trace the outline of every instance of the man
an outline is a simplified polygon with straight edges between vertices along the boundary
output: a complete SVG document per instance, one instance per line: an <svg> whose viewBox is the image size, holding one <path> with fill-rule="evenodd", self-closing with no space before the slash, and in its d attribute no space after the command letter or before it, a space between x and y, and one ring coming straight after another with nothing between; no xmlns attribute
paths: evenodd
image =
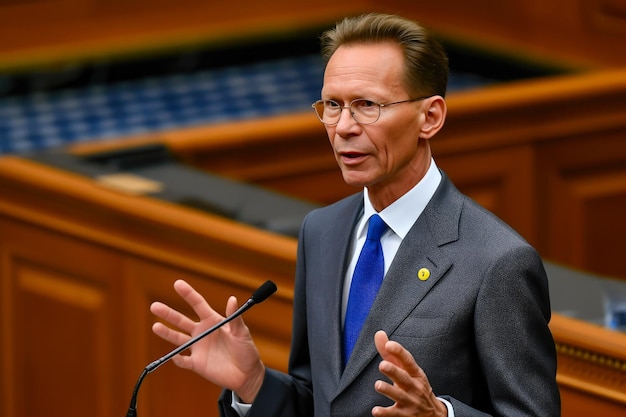
<svg viewBox="0 0 626 417"><path fill-rule="evenodd" d="M456 416L560 416L560 402L557 384L555 347L548 327L550 312L546 274L537 252L500 220L458 192L432 159L429 142L443 126L447 110L444 98L448 72L446 55L431 35L415 23L396 16L371 14L345 20L322 36L322 52L327 60L321 97L313 106L326 130L344 180L364 191L309 214L302 224L299 240L294 301L293 335L288 374L265 368L241 317L196 345L189 356L175 358L178 364L225 388L219 406L224 416ZM158 302L152 305L152 312L182 330L174 331L157 322L153 332L176 345L222 319L190 285L178 280L174 288L194 309L201 320L198 324ZM370 287L362 286L359 253L372 245L376 248L365 271L380 269L382 282L365 314L353 312L353 306L364 301ZM366 237L367 229L381 228L383 237ZM225 314L235 311L237 300L229 298Z"/></svg>

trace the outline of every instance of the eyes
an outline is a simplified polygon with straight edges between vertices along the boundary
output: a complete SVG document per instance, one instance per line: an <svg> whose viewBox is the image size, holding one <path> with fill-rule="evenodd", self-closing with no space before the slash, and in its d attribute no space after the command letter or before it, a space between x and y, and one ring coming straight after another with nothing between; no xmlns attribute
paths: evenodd
<svg viewBox="0 0 626 417"><path fill-rule="evenodd" d="M417 97L419 98L403 100L389 103L379 103L375 101L364 99L357 99L353 100L347 105L343 105L334 100L319 100L311 105L320 121L327 126L334 126L339 122L343 109L349 109L351 115L357 123L365 125L374 123L379 119L382 108L394 105L419 101L429 97Z"/></svg>
<svg viewBox="0 0 626 417"><path fill-rule="evenodd" d="M357 106L366 108L369 107L374 107L379 106L379 104L375 102L368 100L364 99L360 99L353 102L353 105L355 102Z"/></svg>
<svg viewBox="0 0 626 417"><path fill-rule="evenodd" d="M357 99L352 101L348 107L353 108L375 108L380 105L376 102L365 99ZM330 110L334 109L336 110L340 110L344 107L337 102L333 100L325 100L324 102L326 107Z"/></svg>
<svg viewBox="0 0 626 417"><path fill-rule="evenodd" d="M365 99L355 99L347 105L342 105L334 100L320 100L313 104L313 106L319 119L326 125L333 125L338 123L344 108L348 108L353 118L358 122L362 124L371 124L378 120L380 114L380 110L382 105L374 101Z"/></svg>

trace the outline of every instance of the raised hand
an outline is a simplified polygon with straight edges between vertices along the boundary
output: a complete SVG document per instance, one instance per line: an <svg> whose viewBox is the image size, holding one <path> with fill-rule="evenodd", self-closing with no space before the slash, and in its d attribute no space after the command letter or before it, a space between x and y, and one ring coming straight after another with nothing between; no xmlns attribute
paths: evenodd
<svg viewBox="0 0 626 417"><path fill-rule="evenodd" d="M391 379L392 384L379 379L375 384L375 390L394 401L394 405L387 407L378 406L373 408L372 413L373 417L413 417L417 416L424 417L447 417L447 408L434 394L426 375L416 362L410 352L397 342L389 340L384 331L378 331L375 335L375 345L383 360L379 365L379 371Z"/></svg>
<svg viewBox="0 0 626 417"><path fill-rule="evenodd" d="M238 317L190 347L190 355L177 355L172 359L177 366L194 372L211 382L235 392L243 402L252 403L261 387L265 373L265 369L250 333L242 318ZM157 321L152 328L153 332L163 339L175 345L181 345L225 318L215 311L202 296L193 287L183 280L177 280L174 284L174 289L191 307L200 320L195 321L174 309L160 302L154 302L150 307L150 311L169 325ZM228 299L225 313L227 317L238 308L237 299L233 295Z"/></svg>

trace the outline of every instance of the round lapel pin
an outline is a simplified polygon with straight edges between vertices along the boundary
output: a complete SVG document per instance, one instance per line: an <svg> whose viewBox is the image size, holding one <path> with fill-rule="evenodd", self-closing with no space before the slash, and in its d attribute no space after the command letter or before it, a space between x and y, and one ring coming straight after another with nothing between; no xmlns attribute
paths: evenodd
<svg viewBox="0 0 626 417"><path fill-rule="evenodd" d="M426 281L430 276L430 271L426 268L421 268L418 272L417 274L418 278L422 281Z"/></svg>

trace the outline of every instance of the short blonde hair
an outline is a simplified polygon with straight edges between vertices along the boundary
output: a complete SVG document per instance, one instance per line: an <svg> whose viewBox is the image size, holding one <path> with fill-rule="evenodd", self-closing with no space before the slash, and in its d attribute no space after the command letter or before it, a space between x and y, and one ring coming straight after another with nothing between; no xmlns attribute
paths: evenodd
<svg viewBox="0 0 626 417"><path fill-rule="evenodd" d="M388 42L396 42L403 50L405 59L405 85L409 93L418 96L440 95L445 98L449 72L448 58L442 46L432 33L416 22L396 15L372 13L354 17L348 17L339 22L335 27L324 32L321 37L321 55L327 62L337 49L343 45L366 44Z"/></svg>

